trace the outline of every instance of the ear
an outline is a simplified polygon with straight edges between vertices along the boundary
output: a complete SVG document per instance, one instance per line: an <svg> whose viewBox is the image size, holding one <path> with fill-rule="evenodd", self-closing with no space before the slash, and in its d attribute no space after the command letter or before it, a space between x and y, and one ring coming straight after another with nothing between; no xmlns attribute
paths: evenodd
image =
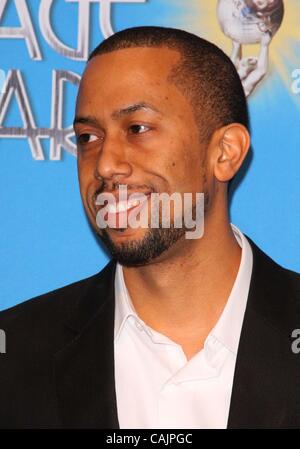
<svg viewBox="0 0 300 449"><path fill-rule="evenodd" d="M238 123L234 123L217 130L215 137L216 138L215 143L216 155L214 163L214 176L221 182L226 182L231 180L237 172L242 164L246 156L250 146L250 136L246 127Z"/></svg>

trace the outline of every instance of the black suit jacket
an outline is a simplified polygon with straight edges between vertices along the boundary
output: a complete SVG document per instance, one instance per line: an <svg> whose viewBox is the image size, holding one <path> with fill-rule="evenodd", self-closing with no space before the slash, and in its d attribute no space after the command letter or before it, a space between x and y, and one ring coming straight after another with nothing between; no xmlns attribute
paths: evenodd
<svg viewBox="0 0 300 449"><path fill-rule="evenodd" d="M28 301L0 313L0 328L6 331L6 354L0 354L0 428L119 428L114 377L114 286L115 261L111 261L102 271L94 276ZM300 428L300 354L295 354L291 349L291 332L300 327L300 275L282 268L269 258L249 239L253 251L254 263L247 306L238 351L228 423L228 428ZM132 368L128 359L128 370Z"/></svg>

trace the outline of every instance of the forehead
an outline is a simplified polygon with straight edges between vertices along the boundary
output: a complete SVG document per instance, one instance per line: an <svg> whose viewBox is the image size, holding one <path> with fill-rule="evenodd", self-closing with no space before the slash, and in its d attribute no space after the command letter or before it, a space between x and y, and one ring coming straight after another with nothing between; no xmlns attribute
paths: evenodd
<svg viewBox="0 0 300 449"><path fill-rule="evenodd" d="M124 49L114 51L94 57L88 64L82 78L80 85L77 104L77 109L88 106L93 107L96 103L111 104L112 107L119 102L126 101L135 101L137 96L148 97L148 100L158 99L171 93L174 97L175 92L169 92L176 88L168 82L168 76L172 68L180 61L181 55L177 50L166 48L154 48L139 47Z"/></svg>

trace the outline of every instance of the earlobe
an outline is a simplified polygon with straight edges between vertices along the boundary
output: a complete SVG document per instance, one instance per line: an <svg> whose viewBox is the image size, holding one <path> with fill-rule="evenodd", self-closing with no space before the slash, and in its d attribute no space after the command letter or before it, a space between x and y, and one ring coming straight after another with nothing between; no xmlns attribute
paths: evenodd
<svg viewBox="0 0 300 449"><path fill-rule="evenodd" d="M250 144L250 138L248 130L243 125L234 123L220 129L218 149L218 154L215 166L215 177L221 182L226 182L232 179L242 164L247 154Z"/></svg>

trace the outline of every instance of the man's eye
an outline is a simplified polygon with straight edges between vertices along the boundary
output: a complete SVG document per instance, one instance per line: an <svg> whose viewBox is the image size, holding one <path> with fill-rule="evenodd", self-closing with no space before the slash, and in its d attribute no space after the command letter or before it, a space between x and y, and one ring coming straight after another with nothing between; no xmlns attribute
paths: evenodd
<svg viewBox="0 0 300 449"><path fill-rule="evenodd" d="M97 140L98 138L97 136L89 133L84 133L78 136L77 137L77 143L80 144L85 144L93 142Z"/></svg>
<svg viewBox="0 0 300 449"><path fill-rule="evenodd" d="M149 127L145 125L138 124L134 124L129 127L129 130L131 134L141 134L147 132L149 129Z"/></svg>

